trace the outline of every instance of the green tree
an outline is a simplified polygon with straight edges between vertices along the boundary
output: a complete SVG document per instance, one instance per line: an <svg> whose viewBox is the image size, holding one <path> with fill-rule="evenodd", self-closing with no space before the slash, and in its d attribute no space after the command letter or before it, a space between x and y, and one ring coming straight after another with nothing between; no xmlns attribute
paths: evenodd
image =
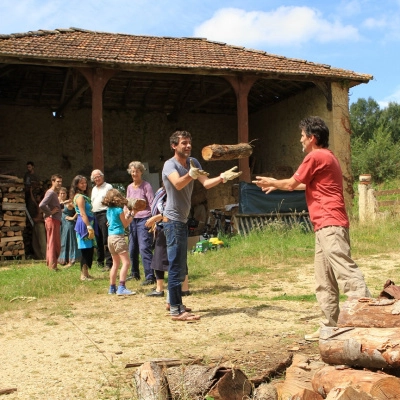
<svg viewBox="0 0 400 400"><path fill-rule="evenodd" d="M382 125L386 130L390 131L394 142L400 141L400 105L394 102L390 102L387 107L382 110L379 123L381 127Z"/></svg>
<svg viewBox="0 0 400 400"><path fill-rule="evenodd" d="M379 105L374 99L370 98L366 100L362 98L355 103L351 104L350 109L350 122L352 134L352 140L356 138L361 138L365 142L366 142L374 137L374 134L380 124L380 120L381 112Z"/></svg>

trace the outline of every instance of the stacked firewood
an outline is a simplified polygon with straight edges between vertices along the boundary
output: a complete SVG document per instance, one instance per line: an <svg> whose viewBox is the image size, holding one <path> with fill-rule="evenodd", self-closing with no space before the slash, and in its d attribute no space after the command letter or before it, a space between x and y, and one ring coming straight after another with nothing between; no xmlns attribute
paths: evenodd
<svg viewBox="0 0 400 400"><path fill-rule="evenodd" d="M338 322L338 327L325 327L321 329L319 341L320 361L314 361L303 355L294 356L292 365L287 369L285 381L274 384L263 385L258 388L255 399L284 400L319 400L323 399L336 400L374 400L400 399L400 287L388 280L378 298L349 299L343 304Z"/></svg>
<svg viewBox="0 0 400 400"><path fill-rule="evenodd" d="M25 255L23 237L23 232L26 225L26 212L25 197L23 179L14 176L6 175L0 175L0 201L1 205L0 220L0 255L1 259L12 256L20 256L24 259Z"/></svg>

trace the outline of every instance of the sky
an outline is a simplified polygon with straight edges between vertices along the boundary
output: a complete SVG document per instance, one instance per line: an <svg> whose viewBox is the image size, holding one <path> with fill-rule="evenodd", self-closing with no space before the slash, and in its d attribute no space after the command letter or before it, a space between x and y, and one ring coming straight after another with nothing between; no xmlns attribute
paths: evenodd
<svg viewBox="0 0 400 400"><path fill-rule="evenodd" d="M200 37L292 58L330 65L334 67L372 75L373 79L368 84L362 84L350 89L350 104L361 98L373 98L383 109L390 102L400 103L400 0L228 0L58 0L0 0L0 35L38 30L76 27L88 30L139 35L179 37Z"/></svg>

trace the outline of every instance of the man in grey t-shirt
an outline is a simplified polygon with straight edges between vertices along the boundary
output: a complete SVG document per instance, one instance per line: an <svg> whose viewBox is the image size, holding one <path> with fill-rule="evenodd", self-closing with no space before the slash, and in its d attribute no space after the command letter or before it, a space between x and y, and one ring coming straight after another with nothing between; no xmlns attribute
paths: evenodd
<svg viewBox="0 0 400 400"><path fill-rule="evenodd" d="M187 273L187 220L190 210L194 180L198 179L205 188L209 189L223 182L234 179L242 173L234 171L236 167L222 173L218 177L208 178L208 173L202 170L199 162L194 158L190 157L192 146L190 133L186 131L176 131L170 138L170 144L175 156L165 162L162 174L162 178L167 194L167 200L163 216L163 225L166 238L169 267L168 272L168 286L170 301L170 313L173 320L183 321L198 320L200 316L192 314L182 304L181 285Z"/></svg>

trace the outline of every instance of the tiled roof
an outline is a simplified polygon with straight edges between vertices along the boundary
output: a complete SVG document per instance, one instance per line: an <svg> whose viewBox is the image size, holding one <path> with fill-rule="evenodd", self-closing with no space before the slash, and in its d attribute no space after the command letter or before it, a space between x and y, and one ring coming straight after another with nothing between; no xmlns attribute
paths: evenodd
<svg viewBox="0 0 400 400"><path fill-rule="evenodd" d="M328 65L309 62L304 60L288 58L259 51L198 38L184 38L141 36L91 31L75 28L65 29L32 31L24 33L5 35L0 35L0 63L4 58L9 63L12 58L35 60L52 60L59 63L66 62L79 64L84 63L97 63L121 69L160 68L193 70L206 70L221 74L225 71L283 75L327 78L333 80L340 80L345 79L360 82L367 82L373 78L371 75L335 68Z"/></svg>

